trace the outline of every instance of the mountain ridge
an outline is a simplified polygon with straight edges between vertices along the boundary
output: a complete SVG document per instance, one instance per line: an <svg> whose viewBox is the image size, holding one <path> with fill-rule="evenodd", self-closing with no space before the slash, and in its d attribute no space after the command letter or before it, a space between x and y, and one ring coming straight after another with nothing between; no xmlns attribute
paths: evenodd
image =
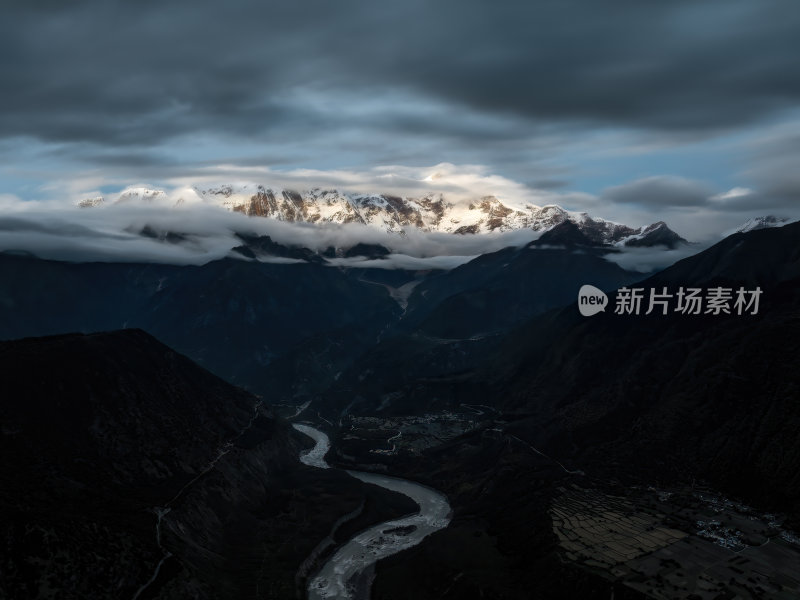
<svg viewBox="0 0 800 600"><path fill-rule="evenodd" d="M180 190L169 196L164 190L139 187L126 188L109 202L103 197L90 197L77 202L83 209L136 202L180 205L196 203L212 204L253 217L265 217L284 222L318 224L359 224L401 235L408 227L423 231L464 235L498 233L527 229L539 232L547 231L564 222L573 222L594 244L612 246L639 246L662 245L672 248L687 241L674 232L662 221L639 227L633 227L589 215L585 212L570 211L554 204L539 206L532 203L516 203L490 195L479 196L469 201L454 201L442 193L428 192L416 197L401 197L396 195L349 193L334 189L311 188L305 191L275 188L258 184L224 185L204 189L197 186Z"/></svg>

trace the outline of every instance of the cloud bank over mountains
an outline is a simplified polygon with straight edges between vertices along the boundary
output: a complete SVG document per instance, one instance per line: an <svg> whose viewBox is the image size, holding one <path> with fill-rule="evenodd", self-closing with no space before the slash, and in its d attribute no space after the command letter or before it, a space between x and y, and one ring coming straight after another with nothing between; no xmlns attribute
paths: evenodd
<svg viewBox="0 0 800 600"><path fill-rule="evenodd" d="M391 249L395 255L378 264L365 263L361 266L379 266L383 268L452 268L483 253L524 244L538 238L539 232L521 230L485 235L456 235L436 232L428 233L409 228L402 235L358 224L334 224L320 225L284 222L268 218L249 217L216 205L200 203L174 205L168 197L159 203L129 202L85 209L34 202L14 204L15 211L5 210L0 218L0 251L27 252L43 258L81 262L87 261L122 262L159 262L179 264L200 264L228 256L244 258L230 250L243 244L237 234L271 237L275 242L294 247L303 247L322 252L329 248L348 248L359 243L380 245ZM334 266L356 265L364 258L331 260Z"/></svg>
<svg viewBox="0 0 800 600"><path fill-rule="evenodd" d="M691 239L710 237L753 216L779 212L792 214L800 203L800 184L793 166L800 157L799 56L795 48L800 16L794 0L684 0L653 4L633 0L487 3L480 0L407 1L399 4L348 0L336 3L311 0L300 5L245 2L150 2L83 0L67 3L9 1L0 24L0 48L8 59L0 64L0 192L29 201L116 190L139 183L168 190L209 180L254 182L294 189L322 186L352 191L414 195L431 187L454 194L471 186L470 194L555 204L636 225L662 219ZM439 164L455 165L442 181L425 180Z"/></svg>
<svg viewBox="0 0 800 600"><path fill-rule="evenodd" d="M333 267L395 268L416 270L453 268L487 252L528 244L568 215L579 223L588 218L581 213L566 213L558 207L538 209L531 203L564 199L565 195L556 193L531 194L528 189L504 178L488 175L475 167L460 169L451 165L436 165L424 179L410 170L375 170L370 185L382 184L395 193L437 190L439 201L462 207L449 214L487 219L498 209L504 226L478 233L460 234L412 225L387 227L380 214L370 223L340 221L317 223L284 221L278 218L249 216L231 209L226 198L180 180L172 190L130 188L114 194L76 199L24 202L7 196L0 207L0 251L27 252L43 258L72 261L159 262L178 264L200 264L226 257L246 259L232 249L243 244L242 236L268 236L276 243L295 248L306 248L321 254L333 248L345 250L359 244L388 248L389 256L326 256L326 263ZM647 251L622 247L609 259L631 268L648 271L700 250L699 245L669 251ZM274 178L286 186L293 186L319 174L304 172ZM325 183L350 185L358 181L357 174L335 173ZM509 206L528 211L542 210L542 216L531 226L522 212L509 215ZM259 261L290 264L303 261L291 257L259 255ZM483 194L499 189L503 204L494 196L487 206L475 207ZM624 228L613 239L623 239L634 231ZM347 197L333 194L337 202L348 202ZM244 188L254 193L255 183ZM246 175L266 173L247 170Z"/></svg>

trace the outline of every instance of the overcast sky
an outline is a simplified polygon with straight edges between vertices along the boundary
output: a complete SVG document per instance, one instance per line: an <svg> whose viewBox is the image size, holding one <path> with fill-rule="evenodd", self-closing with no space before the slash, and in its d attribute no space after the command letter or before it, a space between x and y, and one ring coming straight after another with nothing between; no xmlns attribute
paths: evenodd
<svg viewBox="0 0 800 600"><path fill-rule="evenodd" d="M6 207L19 200L69 200L98 191L108 193L133 183L167 187L204 180L288 178L312 186L343 180L352 189L394 184L385 174L402 173L399 182L425 178L441 164L464 184L498 182L499 195L519 193L635 225L663 219L687 238L714 235L751 216L770 213L797 217L800 194L800 4L795 0L538 0L268 1L4 1L0 29L0 194Z"/></svg>

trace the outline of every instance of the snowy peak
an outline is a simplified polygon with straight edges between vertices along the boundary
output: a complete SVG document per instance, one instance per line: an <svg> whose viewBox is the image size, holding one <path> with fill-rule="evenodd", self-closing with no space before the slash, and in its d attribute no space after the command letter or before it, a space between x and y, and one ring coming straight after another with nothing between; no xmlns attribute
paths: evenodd
<svg viewBox="0 0 800 600"><path fill-rule="evenodd" d="M91 208L109 204L142 204L165 203L169 201L169 196L164 190L148 188L140 186L126 188L110 200L103 196L98 196L81 199L77 204L80 208ZM179 199L176 203L180 203L183 199Z"/></svg>
<svg viewBox="0 0 800 600"><path fill-rule="evenodd" d="M773 227L780 227L788 223L789 219L786 217L779 217L772 215L753 217L732 232L733 233L745 233L751 231Z"/></svg>
<svg viewBox="0 0 800 600"><path fill-rule="evenodd" d="M640 228L633 233L616 242L616 245L622 245L632 247L641 247L664 246L668 248L673 249L679 245L688 243L686 240L673 231L663 221L659 221L650 225Z"/></svg>
<svg viewBox="0 0 800 600"><path fill-rule="evenodd" d="M99 196L82 199L78 203L79 208L90 208L94 207L99 206L105 202L104 197Z"/></svg>
<svg viewBox="0 0 800 600"><path fill-rule="evenodd" d="M449 201L440 193L431 193L413 198L382 194L350 194L339 191L316 188L303 192L275 189L259 185L225 185L214 188L195 190L202 199L250 216L267 217L283 221L321 223L359 223L392 232L401 232L404 228L413 227L426 231L437 231L451 233L481 233L513 230L531 226L538 220L543 221L547 219L509 208L495 197L485 197L466 206Z"/></svg>
<svg viewBox="0 0 800 600"><path fill-rule="evenodd" d="M133 186L122 191L113 203L154 202L179 205L188 199L215 205L253 217L268 218L288 222L309 223L358 224L394 233L403 233L406 228L415 228L423 231L459 234L476 234L499 233L525 229L543 232L570 221L592 245L615 245L638 246L663 245L671 248L686 241L661 222L637 229L581 213L570 212L557 205L538 206L531 204L512 205L493 195L479 197L469 202L453 202L441 193L430 193L416 197L401 197L388 194L351 194L335 189L313 188L303 192L286 189L278 189L252 183L241 183L202 188L196 186L168 194L162 190ZM100 198L83 200L79 206L90 207L105 202Z"/></svg>
<svg viewBox="0 0 800 600"><path fill-rule="evenodd" d="M593 219L583 214L578 218L572 215L557 225L547 230L534 244L539 245L548 244L574 246L614 246L643 247L664 246L673 250L677 245L689 243L673 231L662 221L636 229L623 225L599 219Z"/></svg>
<svg viewBox="0 0 800 600"><path fill-rule="evenodd" d="M543 233L541 237L532 243L533 246L564 245L562 246L593 246L597 244L584 233L578 224L571 220L567 219Z"/></svg>
<svg viewBox="0 0 800 600"><path fill-rule="evenodd" d="M165 191L143 187L129 187L122 191L114 203L143 202L151 203L159 201L166 201L168 197Z"/></svg>

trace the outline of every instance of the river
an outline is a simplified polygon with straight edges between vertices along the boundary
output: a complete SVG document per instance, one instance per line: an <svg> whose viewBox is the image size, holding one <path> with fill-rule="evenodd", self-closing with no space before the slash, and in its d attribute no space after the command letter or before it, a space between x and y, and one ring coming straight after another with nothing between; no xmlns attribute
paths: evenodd
<svg viewBox="0 0 800 600"><path fill-rule="evenodd" d="M419 511L412 515L378 524L357 534L335 552L308 583L308 600L326 599L360 600L360 595L367 593L356 583L360 576L372 569L377 561L418 544L427 536L449 524L451 509L446 497L438 491L410 481L385 475L347 470L348 474L364 482L380 486L392 491L401 493L412 499L419 507ZM321 468L330 468L324 458L330 447L330 441L325 433L307 425L293 424L294 428L315 440L315 447L301 453L300 460L305 464Z"/></svg>

